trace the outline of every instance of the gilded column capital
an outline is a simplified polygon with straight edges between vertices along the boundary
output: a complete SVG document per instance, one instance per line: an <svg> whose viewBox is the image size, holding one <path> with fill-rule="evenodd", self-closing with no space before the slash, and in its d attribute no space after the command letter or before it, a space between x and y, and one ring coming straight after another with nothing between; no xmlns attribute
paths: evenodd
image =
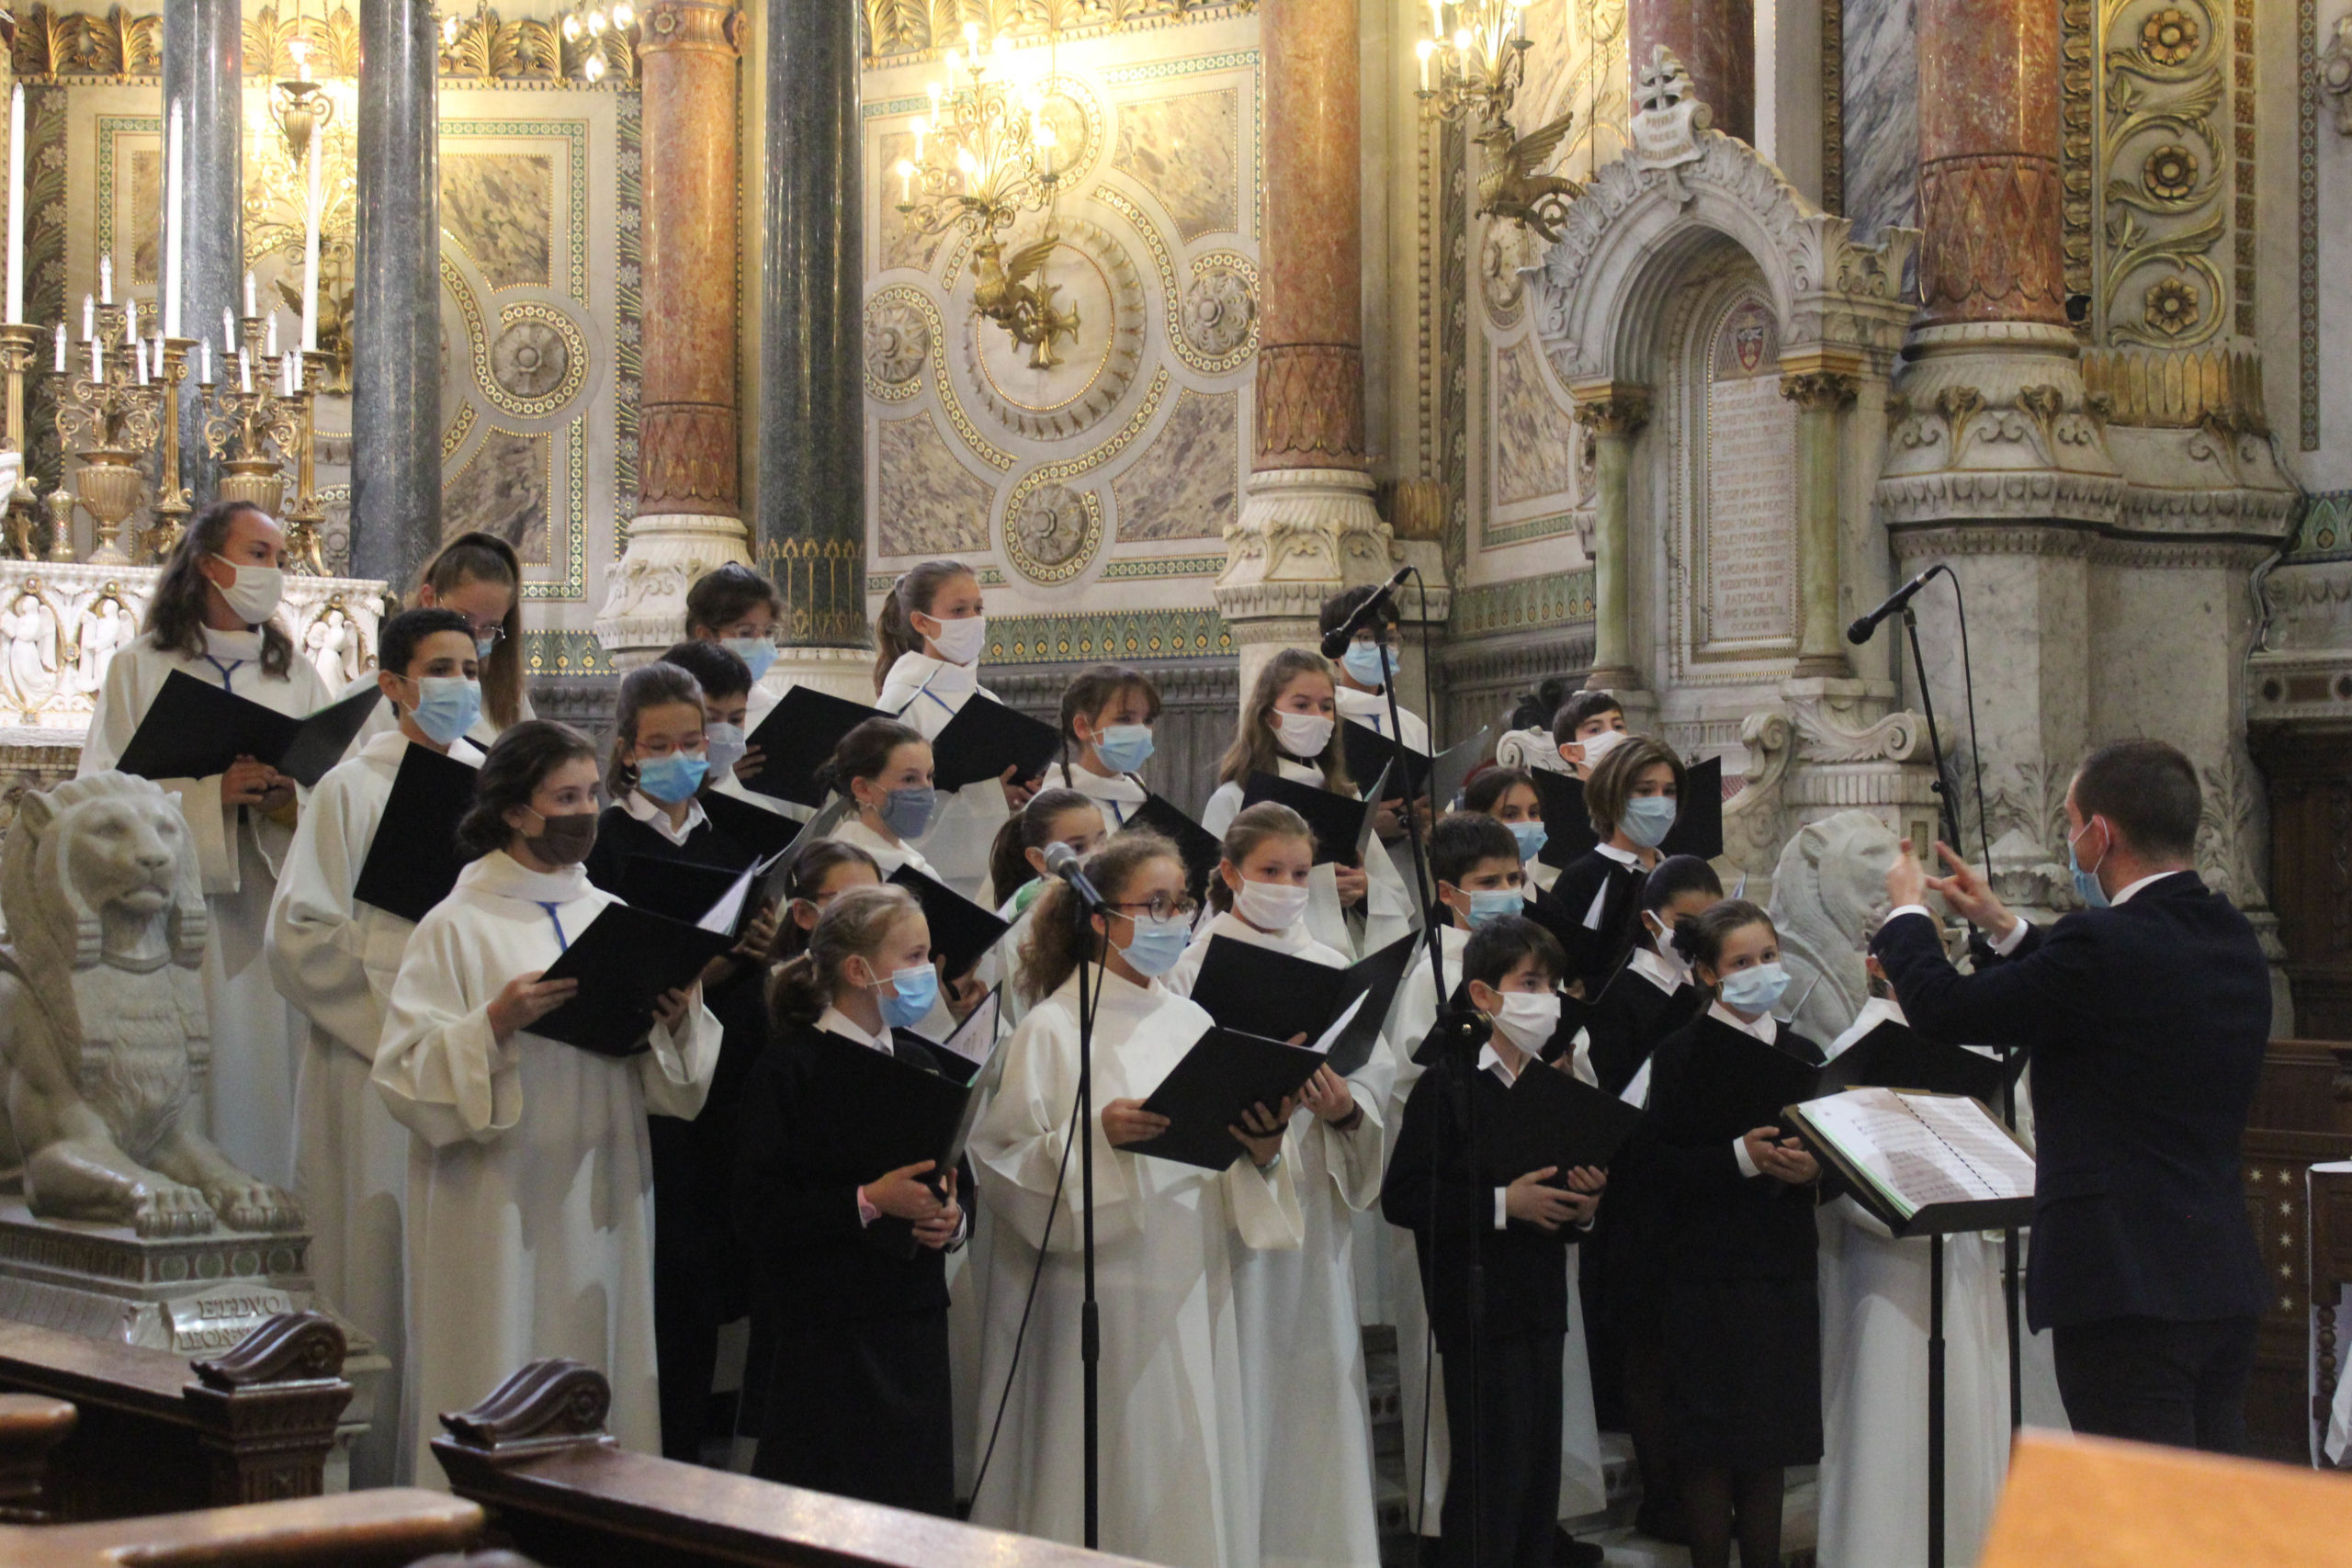
<svg viewBox="0 0 2352 1568"><path fill-rule="evenodd" d="M1838 411L1852 405L1859 392L1859 378L1851 373L1833 370L1809 370L1782 375L1780 384L1781 395L1805 412Z"/></svg>
<svg viewBox="0 0 2352 1568"><path fill-rule="evenodd" d="M639 7L640 56L674 51L705 51L741 56L744 19L739 6L718 0L650 0Z"/></svg>
<svg viewBox="0 0 2352 1568"><path fill-rule="evenodd" d="M1648 387L1604 381L1579 384L1570 389L1575 402L1574 419L1601 436L1628 436L1636 433L1650 421L1653 396Z"/></svg>

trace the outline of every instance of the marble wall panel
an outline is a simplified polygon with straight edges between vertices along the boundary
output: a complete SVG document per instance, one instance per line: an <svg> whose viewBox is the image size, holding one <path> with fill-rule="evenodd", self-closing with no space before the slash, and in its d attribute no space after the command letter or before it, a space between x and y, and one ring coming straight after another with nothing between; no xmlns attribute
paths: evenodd
<svg viewBox="0 0 2352 1568"><path fill-rule="evenodd" d="M1543 377L1538 362L1540 351L1532 341L1521 341L1498 352L1495 396L1496 454L1494 502L1503 507L1553 496L1569 502L1576 483L1577 433L1570 418Z"/></svg>
<svg viewBox="0 0 2352 1568"><path fill-rule="evenodd" d="M139 148L131 152L130 160L130 197L132 213L160 213L162 207L162 157L160 148ZM132 231L130 282L134 288L150 288L156 287L160 275L158 232L155 223L140 223Z"/></svg>
<svg viewBox="0 0 2352 1568"><path fill-rule="evenodd" d="M1218 538L1227 525L1238 521L1241 462L1238 393L1204 394L1187 388L1182 392L1166 424L1143 453L1113 484L1119 509L1118 538L1123 542L1187 538Z"/></svg>
<svg viewBox="0 0 2352 1568"><path fill-rule="evenodd" d="M1130 102L1119 105L1117 135L1112 164L1157 195L1186 243L1208 233L1238 231L1238 188L1237 177L1238 93L1225 90Z"/></svg>
<svg viewBox="0 0 2352 1568"><path fill-rule="evenodd" d="M1911 0L1843 0L1845 214L1853 220L1855 240L1871 243L1885 227L1916 226L1917 200L1917 66Z"/></svg>
<svg viewBox="0 0 2352 1568"><path fill-rule="evenodd" d="M878 476L876 507L878 553L885 558L956 555L987 549L993 488L964 469L926 413L910 418L883 421L872 428Z"/></svg>
<svg viewBox="0 0 2352 1568"><path fill-rule="evenodd" d="M504 152L445 152L439 161L441 223L447 235L463 246L491 288L548 286L555 226L553 160L544 155Z"/></svg>
<svg viewBox="0 0 2352 1568"><path fill-rule="evenodd" d="M443 532L446 538L470 530L488 532L509 542L526 565L548 565L550 551L551 436L545 433L525 434L492 429L462 469L445 480L443 493Z"/></svg>

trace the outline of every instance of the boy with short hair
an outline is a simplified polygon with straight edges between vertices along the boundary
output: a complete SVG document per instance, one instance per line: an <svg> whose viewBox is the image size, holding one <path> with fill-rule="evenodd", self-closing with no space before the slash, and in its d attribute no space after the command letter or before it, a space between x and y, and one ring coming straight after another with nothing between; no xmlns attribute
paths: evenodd
<svg viewBox="0 0 2352 1568"><path fill-rule="evenodd" d="M1609 692L1589 690L1575 693L1555 714L1551 730L1558 751L1573 776L1587 781L1600 762L1628 733L1621 701Z"/></svg>
<svg viewBox="0 0 2352 1568"><path fill-rule="evenodd" d="M776 656L775 627L785 610L783 598L772 581L745 565L729 562L696 579L688 590L686 604L686 638L719 644L744 662L750 675L750 696L745 725L755 729L781 695L759 686Z"/></svg>

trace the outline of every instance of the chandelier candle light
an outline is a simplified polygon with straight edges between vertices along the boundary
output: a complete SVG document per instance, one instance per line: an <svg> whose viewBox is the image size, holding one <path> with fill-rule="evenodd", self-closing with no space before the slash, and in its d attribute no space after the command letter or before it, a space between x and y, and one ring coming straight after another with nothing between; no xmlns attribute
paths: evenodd
<svg viewBox="0 0 2352 1568"><path fill-rule="evenodd" d="M1522 138L1514 131L1509 118L1523 79L1528 39L1523 0L1456 0L1452 32L1447 29L1447 0L1429 0L1431 33L1416 44L1419 78L1419 97L1429 120L1460 122L1476 116L1481 123L1473 138L1485 152L1485 170L1478 182L1476 214L1511 220L1549 242L1556 240L1568 205L1583 189L1577 181L1544 171L1572 128L1572 111Z"/></svg>

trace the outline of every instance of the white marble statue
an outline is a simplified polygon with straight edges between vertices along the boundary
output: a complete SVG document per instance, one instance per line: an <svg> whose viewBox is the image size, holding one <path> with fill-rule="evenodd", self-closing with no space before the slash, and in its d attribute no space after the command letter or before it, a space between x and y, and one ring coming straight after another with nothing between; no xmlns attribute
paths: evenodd
<svg viewBox="0 0 2352 1568"><path fill-rule="evenodd" d="M1879 817L1855 808L1803 826L1784 844L1775 869L1769 910L1779 934L1781 959L1791 976L1792 1024L1810 1040L1835 1040L1848 1029L1869 996L1865 957L1869 938L1887 911L1885 874L1900 852L1900 839Z"/></svg>
<svg viewBox="0 0 2352 1568"><path fill-rule="evenodd" d="M153 782L109 770L26 795L0 852L0 909L12 941L0 950L0 1072L5 1072L5 1115L0 1115L0 1166L21 1168L26 1204L40 1217L124 1224L146 1236L204 1235L215 1226L257 1231L299 1228L302 1216L291 1197L237 1168L197 1130L192 1114L210 1052L201 966L209 927L194 849L175 802Z"/></svg>
<svg viewBox="0 0 2352 1568"><path fill-rule="evenodd" d="M7 702L15 716L38 715L57 689L61 674L58 615L37 581L28 581L5 613L0 613L0 639L6 646L5 675Z"/></svg>
<svg viewBox="0 0 2352 1568"><path fill-rule="evenodd" d="M77 685L83 693L93 696L103 688L113 653L137 636L137 621L115 594L107 592L85 609L79 625L76 644L78 650Z"/></svg>

